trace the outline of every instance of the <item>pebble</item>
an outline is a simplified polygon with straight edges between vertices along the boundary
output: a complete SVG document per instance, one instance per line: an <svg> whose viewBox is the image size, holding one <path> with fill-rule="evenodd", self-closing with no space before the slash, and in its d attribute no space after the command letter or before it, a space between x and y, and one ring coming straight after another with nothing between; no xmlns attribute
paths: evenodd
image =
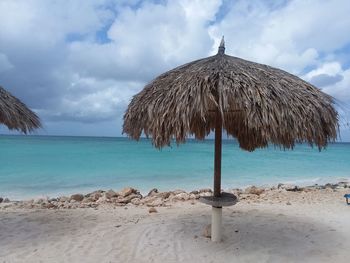
<svg viewBox="0 0 350 263"><path fill-rule="evenodd" d="M246 188L244 192L246 194L248 194L261 195L265 190L261 188L259 188L255 186L251 186L251 187Z"/></svg>
<svg viewBox="0 0 350 263"><path fill-rule="evenodd" d="M109 199L114 198L112 197L117 197L118 195L116 192L111 189L112 190L109 190L106 192L105 193L106 198Z"/></svg>
<svg viewBox="0 0 350 263"><path fill-rule="evenodd" d="M148 196L152 196L158 193L159 192L157 188L153 188L147 195Z"/></svg>
<svg viewBox="0 0 350 263"><path fill-rule="evenodd" d="M73 194L72 196L71 194L70 201L74 200L72 201L78 201L78 202L83 200L84 198L85 197L81 194Z"/></svg>
<svg viewBox="0 0 350 263"><path fill-rule="evenodd" d="M122 189L119 193L120 196L125 197L132 194L133 193L137 193L137 190L130 187L125 187L127 188Z"/></svg>
<svg viewBox="0 0 350 263"><path fill-rule="evenodd" d="M150 213L157 213L158 212L156 208L152 207L147 211Z"/></svg>

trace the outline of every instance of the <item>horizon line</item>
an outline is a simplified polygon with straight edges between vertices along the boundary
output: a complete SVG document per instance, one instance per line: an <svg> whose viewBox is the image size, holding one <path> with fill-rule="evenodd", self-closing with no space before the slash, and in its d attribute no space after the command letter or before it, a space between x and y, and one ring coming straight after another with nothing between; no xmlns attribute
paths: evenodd
<svg viewBox="0 0 350 263"><path fill-rule="evenodd" d="M91 135L52 135L32 134L6 134L0 133L0 136L11 136L16 137L14 136L23 137L67 137L88 138L122 138L129 139L133 141L138 141L132 139L127 136L107 136L99 135L101 136ZM214 138L208 137L202 140L194 138L189 137L185 139L188 140L199 141L199 142L208 140L212 141L216 140ZM340 144L344 143L345 144L350 143L350 141L337 141L333 142L329 142L328 144ZM227 141L232 140L236 142L237 142L237 139L233 137L228 137L230 138L222 138L222 140ZM151 138L144 137L140 137L140 139L151 140ZM303 142L305 143L294 143L297 144L307 144L307 142Z"/></svg>

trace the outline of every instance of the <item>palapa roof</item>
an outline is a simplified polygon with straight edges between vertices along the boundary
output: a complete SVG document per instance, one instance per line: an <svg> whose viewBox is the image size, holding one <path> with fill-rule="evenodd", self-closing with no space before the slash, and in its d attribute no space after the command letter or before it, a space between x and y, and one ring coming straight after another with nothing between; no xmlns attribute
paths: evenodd
<svg viewBox="0 0 350 263"><path fill-rule="evenodd" d="M6 125L9 129L13 129L18 130L24 133L30 132L37 128L41 127L40 121L37 115L33 112L23 103L18 99L12 95L10 93L0 86L0 124Z"/></svg>
<svg viewBox="0 0 350 263"><path fill-rule="evenodd" d="M320 148L326 146L328 142L336 139L338 128L338 115L333 105L333 98L309 83L285 71L265 65L252 62L224 54L224 43L222 39L218 54L210 57L194 61L171 70L161 75L146 85L142 91L133 97L124 116L123 132L128 134L132 138L138 140L143 132L147 137L151 136L155 146L159 148L170 144L173 138L178 143L185 142L186 137L193 135L198 139L204 139L215 127L215 111L219 110L223 119L223 127L227 133L237 139L241 148L251 151L259 147L265 147L270 143L292 149L296 142L307 142Z"/></svg>

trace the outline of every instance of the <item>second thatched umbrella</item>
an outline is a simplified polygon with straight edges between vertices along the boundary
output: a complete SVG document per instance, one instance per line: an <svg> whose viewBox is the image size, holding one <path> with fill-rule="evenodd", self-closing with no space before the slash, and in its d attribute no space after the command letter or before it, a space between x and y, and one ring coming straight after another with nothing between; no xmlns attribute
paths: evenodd
<svg viewBox="0 0 350 263"><path fill-rule="evenodd" d="M236 138L241 148L250 151L273 144L286 148L293 148L296 143L306 142L321 148L326 146L329 141L336 139L338 127L338 115L333 106L333 99L312 85L295 76L284 71L269 66L251 62L235 57L225 55L225 46L222 38L217 55L195 61L176 68L161 75L148 84L141 92L134 96L125 113L123 131L132 138L138 140L143 132L147 136L151 136L154 144L157 148L169 145L173 139L178 143L183 143L188 136L193 135L198 139L204 139L211 131L215 131L214 190L214 196L210 202L213 207L212 240L218 242L221 238L221 208L225 201L221 191L221 161L222 129L226 130L227 134Z"/></svg>
<svg viewBox="0 0 350 263"><path fill-rule="evenodd" d="M0 124L5 124L10 130L14 129L22 132L25 133L32 132L34 129L42 127L40 121L37 115L33 112L23 103L18 99L12 95L10 93L0 86Z"/></svg>

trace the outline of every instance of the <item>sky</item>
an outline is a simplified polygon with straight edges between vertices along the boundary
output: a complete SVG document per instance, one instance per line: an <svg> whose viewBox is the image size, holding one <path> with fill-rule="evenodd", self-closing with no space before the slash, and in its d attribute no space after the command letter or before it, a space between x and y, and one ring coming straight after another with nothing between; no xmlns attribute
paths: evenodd
<svg viewBox="0 0 350 263"><path fill-rule="evenodd" d="M158 0L152 1L128 0L60 0L0 0L0 84L25 103L40 116L44 127L35 134L44 135L120 136L122 131L122 118L130 99L157 75L187 62L216 54L221 37L225 36L227 54L280 68L292 73L313 84L335 98L340 117L341 141L350 141L350 62L350 0L344 0L195 0ZM9 133L6 127L0 126L0 133L5 134Z"/></svg>

